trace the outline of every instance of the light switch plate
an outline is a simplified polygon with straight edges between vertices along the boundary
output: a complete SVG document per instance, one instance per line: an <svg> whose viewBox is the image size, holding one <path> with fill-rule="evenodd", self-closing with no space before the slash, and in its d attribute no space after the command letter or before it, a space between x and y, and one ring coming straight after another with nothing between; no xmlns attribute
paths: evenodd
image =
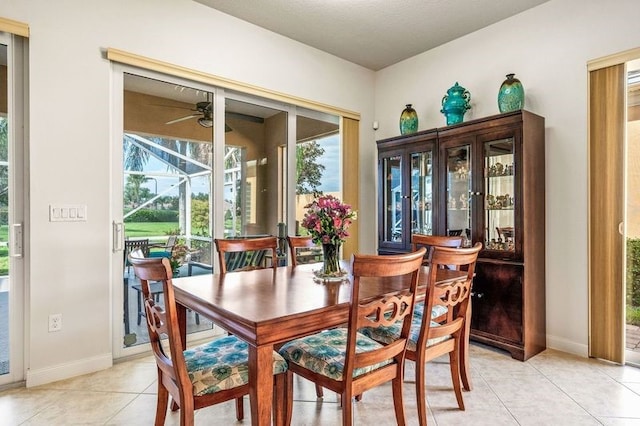
<svg viewBox="0 0 640 426"><path fill-rule="evenodd" d="M68 222L87 221L87 206L83 205L51 204L49 207L49 218L50 222Z"/></svg>

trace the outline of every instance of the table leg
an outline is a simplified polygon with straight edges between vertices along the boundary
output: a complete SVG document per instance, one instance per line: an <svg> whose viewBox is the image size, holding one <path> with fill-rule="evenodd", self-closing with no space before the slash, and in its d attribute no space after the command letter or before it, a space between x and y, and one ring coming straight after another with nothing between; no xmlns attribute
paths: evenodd
<svg viewBox="0 0 640 426"><path fill-rule="evenodd" d="M257 346L249 345L249 374L251 415L252 425L266 426L271 424L271 416L273 397L273 346L269 345Z"/></svg>
<svg viewBox="0 0 640 426"><path fill-rule="evenodd" d="M461 352L459 361L460 363L460 372L463 388L467 391L471 391L472 387L470 376L469 357L469 340L470 334L471 312L472 303L468 303L465 321L463 329L463 333L461 341Z"/></svg>

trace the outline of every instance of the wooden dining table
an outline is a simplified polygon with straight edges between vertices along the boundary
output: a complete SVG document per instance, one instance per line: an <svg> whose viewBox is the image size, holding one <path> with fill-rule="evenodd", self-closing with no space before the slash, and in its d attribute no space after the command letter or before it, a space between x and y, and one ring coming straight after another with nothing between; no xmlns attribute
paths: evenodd
<svg viewBox="0 0 640 426"><path fill-rule="evenodd" d="M183 344L186 345L186 310L190 309L206 317L216 324L247 342L249 346L249 374L251 417L252 425L271 425L273 394L273 353L274 347L287 341L347 323L351 288L351 276L340 282L326 282L316 280L313 271L319 268L320 264L306 264L295 267L287 266L249 271L233 272L225 274L208 274L174 279L173 283ZM393 292L401 285L403 278L393 277L389 278L362 278L360 296L365 298ZM438 282L454 281L467 273L458 271L439 270L437 277ZM425 266L420 275L422 292L417 293L424 298L424 287L427 275ZM351 266L344 261L343 266L348 270Z"/></svg>

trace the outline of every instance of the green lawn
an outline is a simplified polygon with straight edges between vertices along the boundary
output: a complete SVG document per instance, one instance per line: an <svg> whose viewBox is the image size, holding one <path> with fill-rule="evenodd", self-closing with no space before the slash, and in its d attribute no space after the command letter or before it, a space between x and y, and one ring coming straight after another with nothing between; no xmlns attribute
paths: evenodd
<svg viewBox="0 0 640 426"><path fill-rule="evenodd" d="M133 222L131 223L125 223L125 237L158 237L168 235L168 233L178 231L178 223L174 222Z"/></svg>

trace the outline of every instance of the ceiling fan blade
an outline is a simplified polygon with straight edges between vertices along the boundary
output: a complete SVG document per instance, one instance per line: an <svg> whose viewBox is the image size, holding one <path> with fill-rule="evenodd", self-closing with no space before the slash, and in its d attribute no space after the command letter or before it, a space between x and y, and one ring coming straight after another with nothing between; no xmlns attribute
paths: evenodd
<svg viewBox="0 0 640 426"><path fill-rule="evenodd" d="M191 114L191 115L183 117L166 122L167 125L172 124L186 120L193 118L195 118L201 116L201 114Z"/></svg>

